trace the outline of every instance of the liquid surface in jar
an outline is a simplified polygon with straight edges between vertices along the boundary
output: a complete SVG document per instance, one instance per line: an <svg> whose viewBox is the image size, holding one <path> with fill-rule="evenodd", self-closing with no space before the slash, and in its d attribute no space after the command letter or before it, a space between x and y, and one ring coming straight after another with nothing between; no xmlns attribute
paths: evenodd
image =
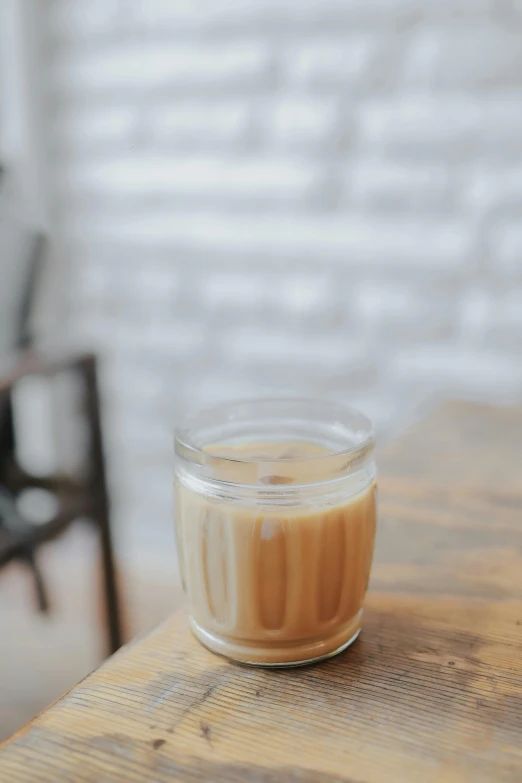
<svg viewBox="0 0 522 783"><path fill-rule="evenodd" d="M358 631L373 553L376 520L375 487L373 483L357 494L329 506L316 502L286 507L207 498L178 483L177 490L177 534L181 570L196 634L208 647L231 657L256 663L280 663L306 660L333 652ZM226 480L234 481L234 470L244 470L241 460L253 460L252 470L258 471L265 461L272 471L261 476L260 483L271 484L299 483L299 462L291 462L291 476L284 461L303 459L302 470L310 469L305 458L328 454L329 450L319 444L300 441L232 445L212 445L205 450L228 459Z"/></svg>
<svg viewBox="0 0 522 783"><path fill-rule="evenodd" d="M317 467L309 460L332 454L330 450L322 444L306 441L295 440L280 442L253 442L238 444L223 444L206 446L203 450L210 454L224 458L216 470L215 477L224 480L263 485L272 484L294 484L305 483L317 480ZM335 477L335 466L341 474L345 470L347 457L341 454L334 458L335 464L332 468L332 478Z"/></svg>
<svg viewBox="0 0 522 783"><path fill-rule="evenodd" d="M296 441L247 443L230 445L224 444L207 446L204 450L212 454L232 459L255 460L272 460L301 459L328 454L329 450L323 445L307 441L294 440Z"/></svg>

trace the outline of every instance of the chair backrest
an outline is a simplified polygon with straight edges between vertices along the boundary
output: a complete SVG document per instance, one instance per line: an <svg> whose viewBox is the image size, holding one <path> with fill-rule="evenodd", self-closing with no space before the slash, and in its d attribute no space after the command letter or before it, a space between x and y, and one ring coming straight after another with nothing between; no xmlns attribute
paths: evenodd
<svg viewBox="0 0 522 783"><path fill-rule="evenodd" d="M0 169L0 375L7 373L15 367L17 354L31 345L33 338L31 327L39 280L42 267L46 241L44 235L17 218L7 202L8 197L3 186L5 179ZM2 472L2 464L13 443L10 396L0 395L0 476Z"/></svg>
<svg viewBox="0 0 522 783"><path fill-rule="evenodd" d="M32 341L31 324L45 244L45 237L39 232L11 214L2 196L1 177L0 179L0 364L14 352L27 347Z"/></svg>

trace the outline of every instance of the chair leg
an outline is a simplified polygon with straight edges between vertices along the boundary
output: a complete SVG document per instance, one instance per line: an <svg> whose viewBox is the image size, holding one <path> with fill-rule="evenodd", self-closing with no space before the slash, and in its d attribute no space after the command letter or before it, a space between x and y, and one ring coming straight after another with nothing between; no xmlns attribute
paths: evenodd
<svg viewBox="0 0 522 783"><path fill-rule="evenodd" d="M123 644L121 628L121 623L119 601L111 533L108 512L101 509L99 522L104 589L107 630L108 637L107 641L108 649L111 654L117 650Z"/></svg>
<svg viewBox="0 0 522 783"><path fill-rule="evenodd" d="M96 367L95 357L90 356L81 364L86 386L86 405L91 437L92 487L94 495L97 499L97 510L96 519L100 532L101 554L105 605L107 628L107 638L109 654L114 652L123 644L122 635L120 609L110 519L109 499L106 482L105 462L104 458Z"/></svg>

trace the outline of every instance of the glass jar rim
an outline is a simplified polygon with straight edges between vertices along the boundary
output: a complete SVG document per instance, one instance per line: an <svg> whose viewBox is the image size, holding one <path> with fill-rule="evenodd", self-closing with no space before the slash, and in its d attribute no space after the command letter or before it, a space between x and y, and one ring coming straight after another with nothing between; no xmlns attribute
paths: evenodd
<svg viewBox="0 0 522 783"><path fill-rule="evenodd" d="M235 464L238 468L255 465L270 472L275 465L295 466L306 469L316 482L352 472L365 462L375 446L374 430L368 417L344 403L308 398L280 397L231 401L190 412L183 417L175 429L175 450L177 457L195 466L199 465L209 470L219 470L219 466ZM294 439L319 442L327 448L326 453L307 456L274 458L224 454L215 451L209 452L206 447L221 443L225 445L240 435L243 442L262 441L264 428L268 423L277 428L278 423L289 436L284 440L291 440L293 432L301 434ZM281 439L264 436L265 442Z"/></svg>

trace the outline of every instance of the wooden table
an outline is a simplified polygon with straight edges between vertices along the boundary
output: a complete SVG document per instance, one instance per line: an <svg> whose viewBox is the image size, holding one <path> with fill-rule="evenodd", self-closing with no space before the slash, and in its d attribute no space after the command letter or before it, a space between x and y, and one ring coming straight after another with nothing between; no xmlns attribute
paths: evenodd
<svg viewBox="0 0 522 783"><path fill-rule="evenodd" d="M329 662L303 669L268 671L236 666L204 650L189 634L184 614L175 615L148 637L125 648L4 744L0 751L0 783L114 782L137 783L196 781L251 783L364 783L368 782L432 783L522 781L522 411L451 402L416 426L381 454L381 514L375 565L362 636L353 648Z"/></svg>

